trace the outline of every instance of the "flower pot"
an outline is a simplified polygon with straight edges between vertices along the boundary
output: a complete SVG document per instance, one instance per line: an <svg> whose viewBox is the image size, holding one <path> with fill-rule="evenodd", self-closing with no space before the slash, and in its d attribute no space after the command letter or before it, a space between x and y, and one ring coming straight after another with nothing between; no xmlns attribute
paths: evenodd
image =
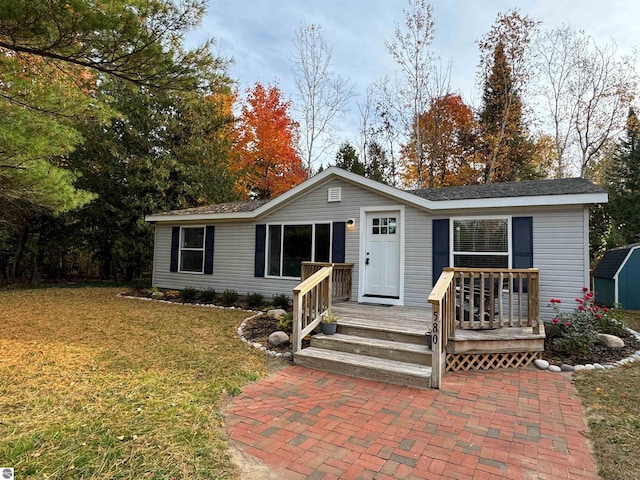
<svg viewBox="0 0 640 480"><path fill-rule="evenodd" d="M336 333L337 326L337 322L331 322L329 323L325 322L321 322L321 325L322 333L326 335L332 335Z"/></svg>

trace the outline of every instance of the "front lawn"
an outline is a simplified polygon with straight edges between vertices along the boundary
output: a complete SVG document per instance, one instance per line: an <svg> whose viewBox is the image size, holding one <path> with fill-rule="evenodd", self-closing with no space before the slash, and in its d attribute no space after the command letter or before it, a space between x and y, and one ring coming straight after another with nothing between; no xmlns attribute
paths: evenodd
<svg viewBox="0 0 640 480"><path fill-rule="evenodd" d="M243 346L234 332L247 312L157 303L116 297L117 288L49 288L0 292L0 464L16 468L16 478L106 478L133 479L208 478L225 479L236 478L237 474L227 454L222 410L226 394L237 394L247 382L257 379L265 373L265 357Z"/></svg>
<svg viewBox="0 0 640 480"><path fill-rule="evenodd" d="M583 372L575 376L575 382L587 415L587 420L600 474L603 480L637 480L640 470L640 361L610 370ZM640 312L625 312L625 323L634 330L640 331Z"/></svg>

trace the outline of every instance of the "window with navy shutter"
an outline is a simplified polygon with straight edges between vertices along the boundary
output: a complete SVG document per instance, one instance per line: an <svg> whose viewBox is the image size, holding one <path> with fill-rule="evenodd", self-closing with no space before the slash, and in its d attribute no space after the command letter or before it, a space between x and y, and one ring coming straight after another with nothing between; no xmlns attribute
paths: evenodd
<svg viewBox="0 0 640 480"><path fill-rule="evenodd" d="M449 238L449 219L437 219L432 221L432 283L435 285L444 268L449 266L450 245Z"/></svg>
<svg viewBox="0 0 640 480"><path fill-rule="evenodd" d="M266 237L266 224L256 224L255 243L255 249L254 272L254 277L265 277L265 259Z"/></svg>
<svg viewBox="0 0 640 480"><path fill-rule="evenodd" d="M346 226L346 222L333 222L332 255L332 262L337 263L345 263L345 248Z"/></svg>
<svg viewBox="0 0 640 480"><path fill-rule="evenodd" d="M533 268L533 232L532 217L512 217L512 268L516 269ZM523 292L527 292L527 281L523 279ZM517 281L514 281L514 288L518 289Z"/></svg>

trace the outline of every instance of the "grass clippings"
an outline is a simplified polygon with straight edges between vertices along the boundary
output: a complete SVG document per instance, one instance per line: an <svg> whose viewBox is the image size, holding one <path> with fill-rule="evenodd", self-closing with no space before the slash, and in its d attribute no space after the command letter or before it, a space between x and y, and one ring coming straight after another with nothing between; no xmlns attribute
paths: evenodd
<svg viewBox="0 0 640 480"><path fill-rule="evenodd" d="M15 467L17 478L220 479L237 479L237 472L227 452L222 410L226 395L239 393L245 384L262 376L266 369L264 356L244 347L235 332L246 312L146 302L116 297L116 288L69 288L0 291L0 456L2 466Z"/></svg>
<svg viewBox="0 0 640 480"><path fill-rule="evenodd" d="M640 362L633 362L610 370L602 371L584 371L575 376L575 383L580 397L586 411L590 435L599 469L599 473L603 480L635 480L639 479L640 464ZM636 331L640 331L640 312L627 312L625 314L625 324Z"/></svg>

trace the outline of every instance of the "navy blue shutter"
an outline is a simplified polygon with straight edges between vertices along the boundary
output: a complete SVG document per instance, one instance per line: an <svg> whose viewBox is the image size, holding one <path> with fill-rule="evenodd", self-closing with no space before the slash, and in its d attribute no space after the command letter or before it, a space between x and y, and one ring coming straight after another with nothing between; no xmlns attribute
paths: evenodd
<svg viewBox="0 0 640 480"><path fill-rule="evenodd" d="M265 277L265 260L266 238L266 224L256 224L255 247L254 277Z"/></svg>
<svg viewBox="0 0 640 480"><path fill-rule="evenodd" d="M512 268L516 269L529 268L533 268L533 234L532 217L512 217ZM527 286L526 281L523 285L523 291L527 292ZM517 281L514 287L517 288Z"/></svg>
<svg viewBox="0 0 640 480"><path fill-rule="evenodd" d="M345 244L346 222L333 222L332 245L332 262L337 263L345 263Z"/></svg>
<svg viewBox="0 0 640 480"><path fill-rule="evenodd" d="M449 266L450 250L450 238L449 219L438 219L432 221L432 264L433 274L432 281L434 286L436 283L444 268Z"/></svg>
<svg viewBox="0 0 640 480"><path fill-rule="evenodd" d="M204 273L205 274L213 274L214 237L215 227L213 226L206 226L205 245Z"/></svg>
<svg viewBox="0 0 640 480"><path fill-rule="evenodd" d="M172 229L171 251L170 264L170 272L178 272L178 257L180 237L180 227L175 225Z"/></svg>

